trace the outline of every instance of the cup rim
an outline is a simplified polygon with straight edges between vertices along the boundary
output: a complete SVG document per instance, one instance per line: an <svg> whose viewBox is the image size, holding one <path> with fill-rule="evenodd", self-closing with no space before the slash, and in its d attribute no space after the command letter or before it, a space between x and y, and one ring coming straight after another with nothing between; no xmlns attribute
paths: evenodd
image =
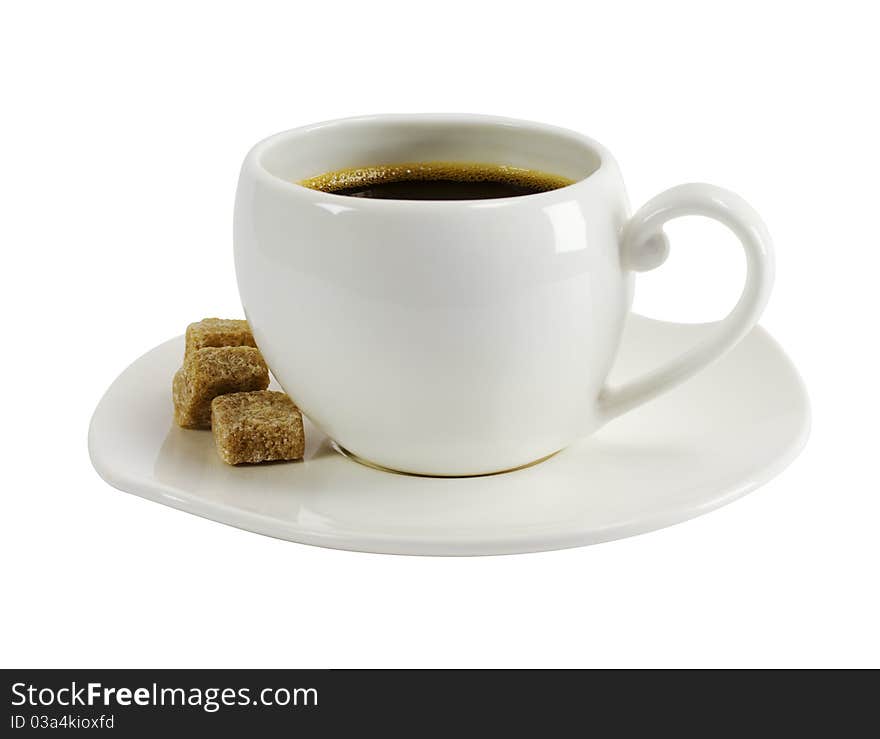
<svg viewBox="0 0 880 739"><path fill-rule="evenodd" d="M495 208L567 199L580 194L605 174L613 160L607 149L596 141L578 132L566 128L529 120L482 114L452 113L393 113L360 115L326 120L286 130L264 138L251 148L245 159L244 169L248 169L263 182L273 187L280 188L292 195L323 203L345 205L347 209L454 208ZM398 123L404 121L419 123L478 123L527 129L560 138L589 149L599 162L595 169L568 185L543 192L489 199L425 200L354 198L344 195L312 189L274 174L264 165L262 159L273 147L292 139L324 128L361 123Z"/></svg>

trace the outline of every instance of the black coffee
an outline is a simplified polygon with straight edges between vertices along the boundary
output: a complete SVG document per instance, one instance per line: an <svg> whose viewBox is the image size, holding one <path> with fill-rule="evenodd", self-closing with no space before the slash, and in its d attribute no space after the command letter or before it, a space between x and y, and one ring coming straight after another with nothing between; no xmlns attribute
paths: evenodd
<svg viewBox="0 0 880 739"><path fill-rule="evenodd" d="M548 173L503 165L455 162L421 162L353 168L331 172L304 180L298 183L315 190L353 197L381 199L414 200L467 200L501 198L534 194L559 188L573 183L571 179Z"/></svg>

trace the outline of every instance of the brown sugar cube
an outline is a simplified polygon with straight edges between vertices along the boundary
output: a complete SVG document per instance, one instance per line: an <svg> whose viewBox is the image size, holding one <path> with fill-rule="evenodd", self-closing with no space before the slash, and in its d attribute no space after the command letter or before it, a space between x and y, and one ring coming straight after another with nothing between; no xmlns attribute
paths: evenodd
<svg viewBox="0 0 880 739"><path fill-rule="evenodd" d="M199 322L190 324L186 330L186 339L185 356L189 356L193 352L204 347L247 346L256 348L256 344L247 321L234 319L206 318Z"/></svg>
<svg viewBox="0 0 880 739"><path fill-rule="evenodd" d="M253 347L236 347L208 347L196 350L184 360L183 367L176 374L173 381L173 396L176 422L184 428L209 429L211 421L211 401L219 395L244 391L263 390L269 386L268 368L259 351Z"/></svg>
<svg viewBox="0 0 880 739"><path fill-rule="evenodd" d="M304 431L301 413L289 396L282 392L264 390L256 392L243 392L224 395L215 398L211 404L213 436L218 453L222 460L231 465L269 461L302 459L304 452Z"/></svg>

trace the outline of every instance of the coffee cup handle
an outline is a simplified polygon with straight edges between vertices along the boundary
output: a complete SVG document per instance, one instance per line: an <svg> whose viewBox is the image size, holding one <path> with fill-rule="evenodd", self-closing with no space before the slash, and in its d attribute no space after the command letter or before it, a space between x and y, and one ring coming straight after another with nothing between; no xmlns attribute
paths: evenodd
<svg viewBox="0 0 880 739"><path fill-rule="evenodd" d="M738 195L716 186L699 183L690 183L671 188L652 199L634 214L624 227L621 236L621 260L624 269L639 272L656 268L664 262L668 254L669 244L662 226L668 221L682 216L697 215L713 218L729 228L739 239L746 253L747 271L744 289L733 310L717 325L709 336L677 358L643 376L619 386L606 386L599 395L600 417L605 422L634 408L669 390L692 376L719 358L739 342L757 322L766 304L773 283L774 261L771 239L763 222L755 210Z"/></svg>

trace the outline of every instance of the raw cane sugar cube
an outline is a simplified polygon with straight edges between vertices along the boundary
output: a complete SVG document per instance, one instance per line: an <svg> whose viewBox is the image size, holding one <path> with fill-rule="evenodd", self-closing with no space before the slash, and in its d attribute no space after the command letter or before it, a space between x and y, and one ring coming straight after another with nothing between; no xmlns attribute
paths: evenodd
<svg viewBox="0 0 880 739"><path fill-rule="evenodd" d="M193 352L199 349L209 347L240 346L257 347L247 321L234 319L206 318L199 322L190 324L186 330L186 337L185 356L189 356Z"/></svg>
<svg viewBox="0 0 880 739"><path fill-rule="evenodd" d="M180 427L195 429L209 429L211 422L211 401L220 395L245 391L265 390L270 382L268 368L259 351L252 347L209 347L198 349L185 358L183 366L176 374L173 381L173 396L176 421Z"/></svg>
<svg viewBox="0 0 880 739"><path fill-rule="evenodd" d="M225 463L232 465L273 461L302 459L304 452L305 439L301 413L289 396L282 392L264 390L256 392L243 392L224 395L215 398L211 404L212 416L212 430L218 454Z"/></svg>
<svg viewBox="0 0 880 739"><path fill-rule="evenodd" d="M172 397L174 405L174 412L175 420L178 425L185 427L184 418L185 414L184 412L188 402L187 398L188 392L186 382L186 377L183 366L174 374L172 388Z"/></svg>

